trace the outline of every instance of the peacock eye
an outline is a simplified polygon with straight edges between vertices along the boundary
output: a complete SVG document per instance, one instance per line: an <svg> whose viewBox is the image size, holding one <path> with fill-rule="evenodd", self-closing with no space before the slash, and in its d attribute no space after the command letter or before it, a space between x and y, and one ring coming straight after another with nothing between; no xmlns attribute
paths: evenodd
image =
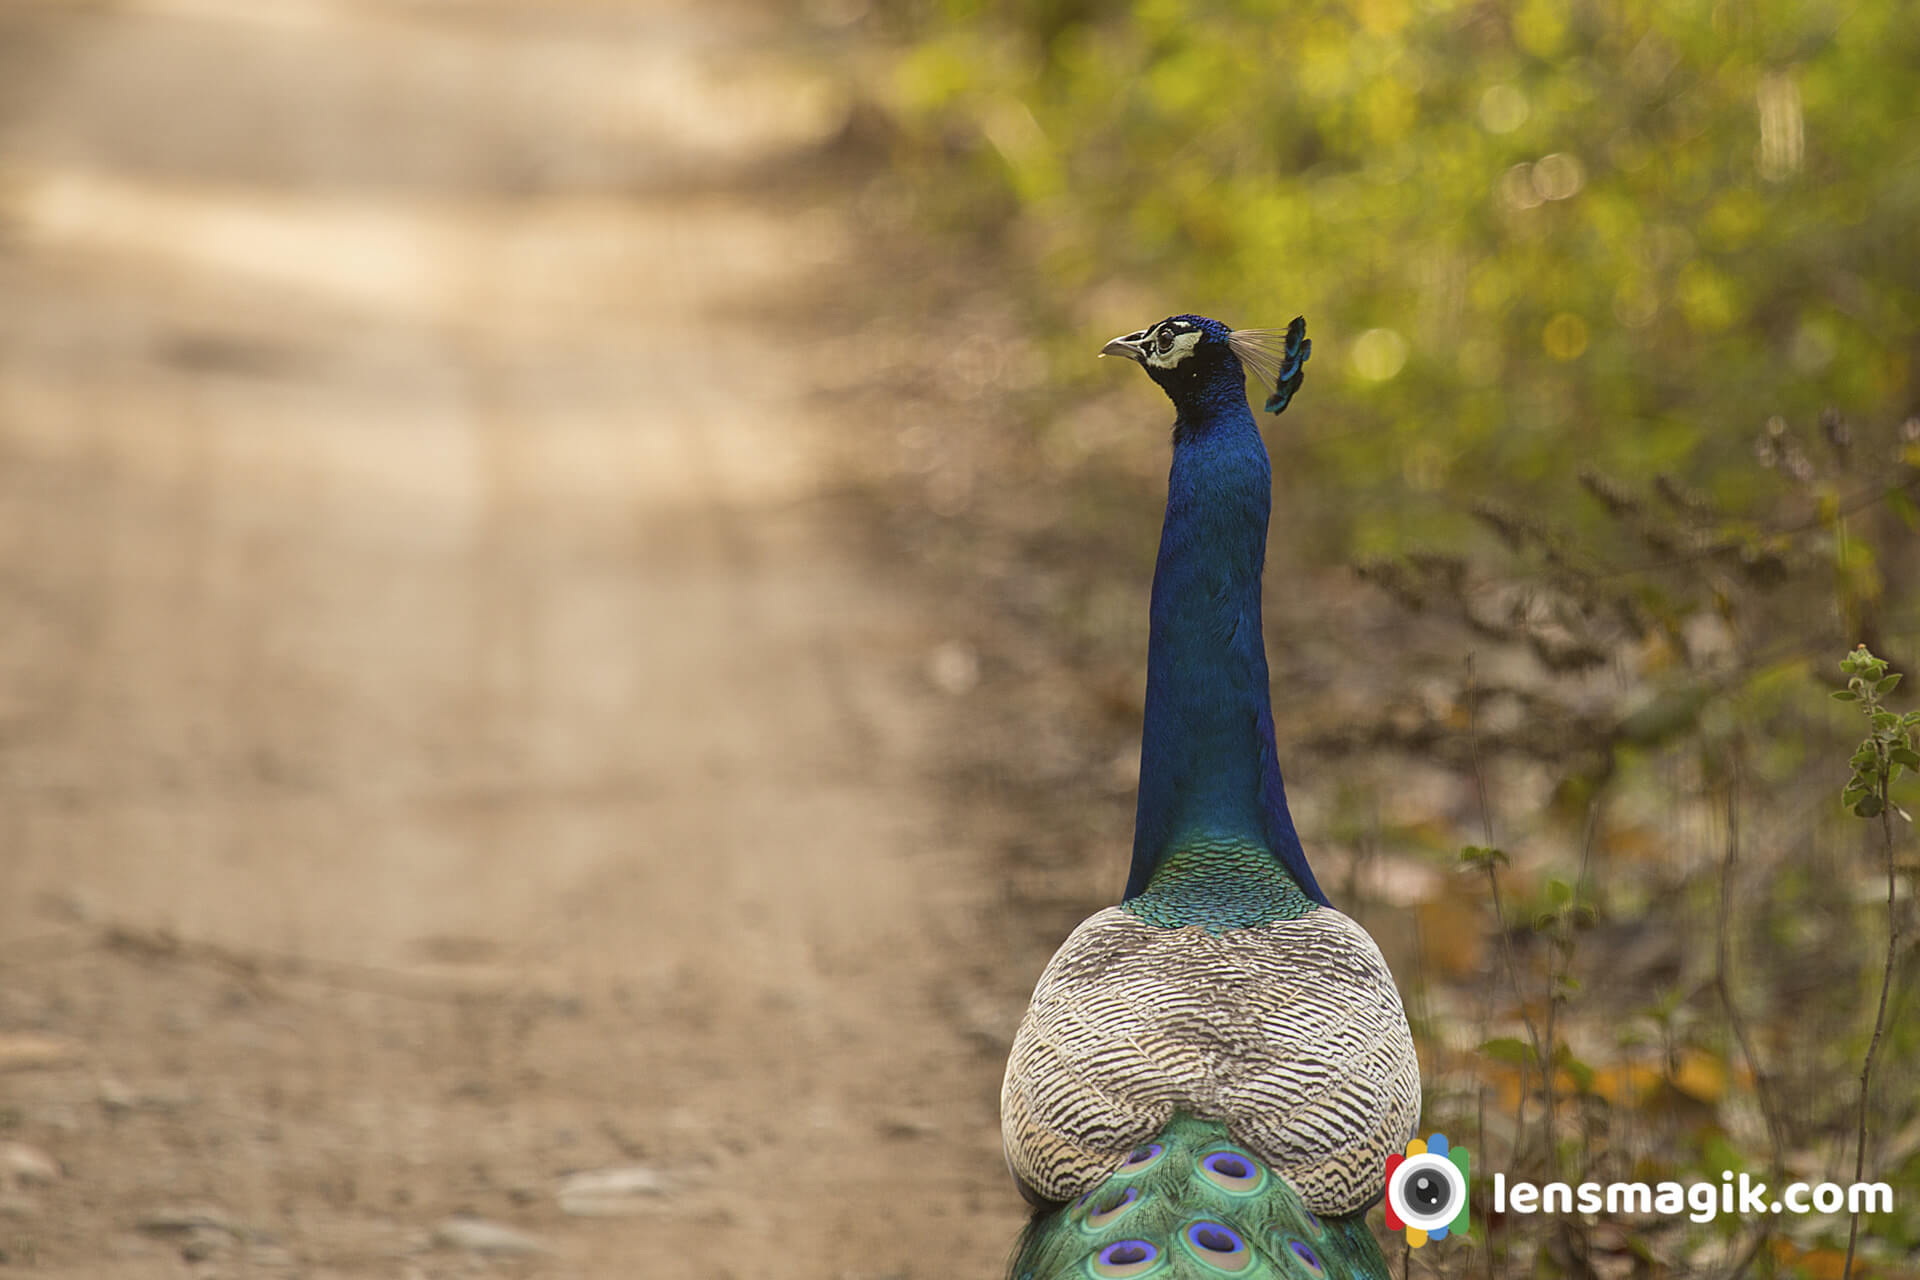
<svg viewBox="0 0 1920 1280"><path fill-rule="evenodd" d="M1173 336L1170 330L1162 330L1158 336L1157 347L1160 354L1167 354L1172 349L1173 341Z"/></svg>
<svg viewBox="0 0 1920 1280"><path fill-rule="evenodd" d="M1324 1266L1313 1249L1303 1242L1296 1240L1289 1242L1290 1250L1312 1275L1318 1276L1324 1274Z"/></svg>
<svg viewBox="0 0 1920 1280"><path fill-rule="evenodd" d="M1245 1269L1252 1263L1252 1251L1239 1234L1223 1224L1215 1222L1198 1222L1189 1226L1184 1233L1185 1240L1197 1255L1213 1268L1231 1272Z"/></svg>
<svg viewBox="0 0 1920 1280"><path fill-rule="evenodd" d="M1216 1151L1202 1158L1200 1162L1201 1176L1221 1189L1235 1194L1248 1194L1260 1190L1265 1180L1263 1168L1248 1157L1233 1151Z"/></svg>
<svg viewBox="0 0 1920 1280"><path fill-rule="evenodd" d="M1095 1276L1116 1280L1125 1277L1142 1275L1155 1269L1159 1259L1159 1250L1152 1243L1142 1240L1124 1240L1108 1245L1095 1255L1090 1268Z"/></svg>
<svg viewBox="0 0 1920 1280"><path fill-rule="evenodd" d="M1147 1144L1133 1149L1122 1164L1121 1169L1127 1172L1138 1172L1156 1160L1163 1154L1164 1148L1161 1144Z"/></svg>

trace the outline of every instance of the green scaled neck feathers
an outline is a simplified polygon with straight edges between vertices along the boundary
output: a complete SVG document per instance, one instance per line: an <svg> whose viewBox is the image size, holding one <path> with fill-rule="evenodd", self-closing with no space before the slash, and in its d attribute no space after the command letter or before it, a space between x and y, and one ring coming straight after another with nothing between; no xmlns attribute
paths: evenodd
<svg viewBox="0 0 1920 1280"><path fill-rule="evenodd" d="M1146 890L1123 902L1122 909L1151 924L1168 929L1197 925L1216 935L1232 930L1299 918L1319 906L1264 848L1254 844L1229 840L1212 841L1194 840L1160 859Z"/></svg>

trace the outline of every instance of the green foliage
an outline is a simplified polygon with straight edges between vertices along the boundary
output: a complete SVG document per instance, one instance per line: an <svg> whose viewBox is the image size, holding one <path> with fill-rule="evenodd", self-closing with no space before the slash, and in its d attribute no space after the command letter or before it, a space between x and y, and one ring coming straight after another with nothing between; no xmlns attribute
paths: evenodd
<svg viewBox="0 0 1920 1280"><path fill-rule="evenodd" d="M1859 744L1849 761L1852 773L1843 793L1843 802L1857 817L1878 817L1886 807L1889 788L1905 769L1920 770L1920 754L1914 750L1915 733L1920 729L1920 709L1901 714L1885 709L1881 700L1900 684L1901 673L1888 673L1888 662L1875 656L1862 643L1839 664L1848 677L1848 687L1831 695L1837 701L1856 703L1869 723L1869 735Z"/></svg>
<svg viewBox="0 0 1920 1280"><path fill-rule="evenodd" d="M1917 392L1911 340L1920 315L1920 137L1912 128L1911 69L1920 63L1920 29L1899 6L1768 0L1743 4L1421 0L1139 0L1115 6L975 0L916 10L918 38L896 68L894 98L926 205L971 228L1010 216L1037 271L1039 300L1078 306L1108 281L1153 285L1164 303L1123 323L1145 323L1162 311L1211 310L1234 324L1269 325L1304 310L1324 353L1316 393L1289 433L1292 473L1332 474L1348 549L1369 553L1460 534L1439 504L1388 500L1413 494L1534 488L1585 460L1631 472L1678 471L1723 502L1750 499L1767 481L1749 462L1753 433L1774 414L1802 423L1833 402L1885 424L1910 413Z"/></svg>
<svg viewBox="0 0 1920 1280"><path fill-rule="evenodd" d="M1526 1043L1515 1037L1494 1037L1481 1042L1477 1051L1490 1060L1513 1066L1521 1066L1533 1062L1533 1052Z"/></svg>
<svg viewBox="0 0 1920 1280"><path fill-rule="evenodd" d="M1507 865L1510 860L1505 852L1496 848L1472 845L1462 847L1459 857L1462 869L1489 869L1493 867Z"/></svg>

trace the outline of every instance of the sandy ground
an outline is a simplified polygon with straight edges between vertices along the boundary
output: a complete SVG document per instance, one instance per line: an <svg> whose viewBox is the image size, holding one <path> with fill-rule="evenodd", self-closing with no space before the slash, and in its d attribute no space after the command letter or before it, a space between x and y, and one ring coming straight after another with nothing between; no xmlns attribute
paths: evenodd
<svg viewBox="0 0 1920 1280"><path fill-rule="evenodd" d="M815 147L836 122L833 84L784 54L775 20L703 5L356 3L351 0L146 0L128 4L13 3L0 18L0 948L0 1263L45 1276L777 1275L864 1278L993 1274L1020 1219L993 1131L999 1061L954 991L951 960L987 946L994 892L938 792L942 696L924 674L942 639L931 603L862 559L834 485L842 450L816 386L841 346L780 307L858 260L830 192L795 204L753 176Z"/></svg>

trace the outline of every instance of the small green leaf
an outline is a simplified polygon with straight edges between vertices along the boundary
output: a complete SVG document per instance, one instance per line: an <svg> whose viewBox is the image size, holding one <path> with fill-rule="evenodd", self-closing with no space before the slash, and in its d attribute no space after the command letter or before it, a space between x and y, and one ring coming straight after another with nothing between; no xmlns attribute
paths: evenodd
<svg viewBox="0 0 1920 1280"><path fill-rule="evenodd" d="M1532 1052L1526 1043L1514 1037L1497 1037L1484 1041L1479 1047L1479 1051L1493 1060L1516 1066L1532 1062Z"/></svg>
<svg viewBox="0 0 1920 1280"><path fill-rule="evenodd" d="M1573 1056L1567 1046L1562 1043L1556 1053L1557 1065L1568 1073L1578 1090L1583 1093L1591 1091L1595 1078L1595 1072L1590 1065Z"/></svg>
<svg viewBox="0 0 1920 1280"><path fill-rule="evenodd" d="M1852 809L1855 815L1864 818L1871 818L1877 816L1882 812L1883 806L1881 801L1877 795L1869 794L1855 803Z"/></svg>
<svg viewBox="0 0 1920 1280"><path fill-rule="evenodd" d="M1833 692L1830 696L1834 700L1844 702L1853 702L1858 701L1860 695L1850 690L1842 690Z"/></svg>
<svg viewBox="0 0 1920 1280"><path fill-rule="evenodd" d="M1461 850L1460 860L1464 863L1476 866L1506 865L1510 861L1504 851L1491 847L1468 845Z"/></svg>
<svg viewBox="0 0 1920 1280"><path fill-rule="evenodd" d="M1909 747L1899 746L1891 749L1889 756L1890 760L1911 769L1920 770L1920 753Z"/></svg>
<svg viewBox="0 0 1920 1280"><path fill-rule="evenodd" d="M1902 673L1895 672L1878 681L1874 689L1875 695L1884 695L1894 690L1899 684L1902 678Z"/></svg>

